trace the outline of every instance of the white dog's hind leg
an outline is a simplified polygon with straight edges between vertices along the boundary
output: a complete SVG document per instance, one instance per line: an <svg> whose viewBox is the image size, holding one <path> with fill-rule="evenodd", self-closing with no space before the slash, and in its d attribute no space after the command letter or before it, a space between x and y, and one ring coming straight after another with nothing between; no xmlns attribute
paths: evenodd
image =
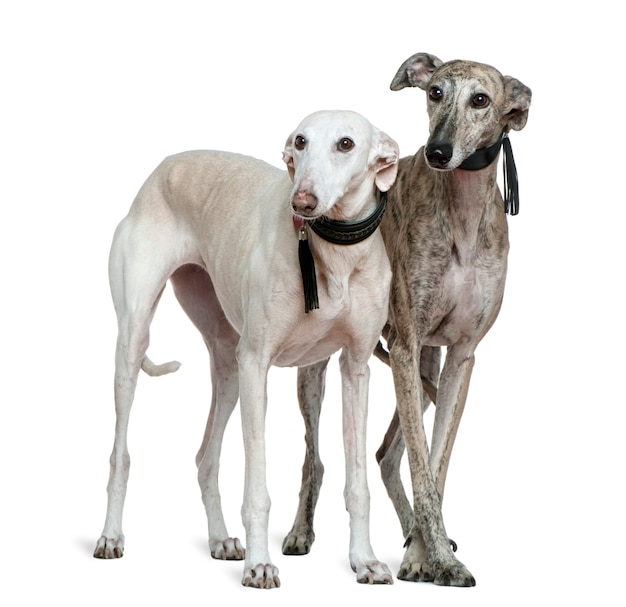
<svg viewBox="0 0 626 607"><path fill-rule="evenodd" d="M213 389L212 403L206 428L203 444L198 453L198 480L207 517L208 525L210 551L213 558L223 560L242 560L246 551L238 538L229 536L223 514L219 486L219 470L220 456L226 425L235 407L238 397L238 365L233 350L226 348L226 352L214 348L211 360L211 373Z"/></svg>
<svg viewBox="0 0 626 607"><path fill-rule="evenodd" d="M96 558L121 558L124 551L124 535L122 531L122 521L130 464L127 442L128 424L138 376L149 342L149 327L167 278L166 257L161 257L164 266L159 270L157 262L146 269L142 247L148 241L142 239L142 230L134 230L134 223L126 218L117 230L111 251L110 262L110 278L112 294L118 319L118 334L116 350L114 387L116 422L114 445L110 460L110 475L107 489L108 503L104 529L94 552Z"/></svg>
<svg viewBox="0 0 626 607"><path fill-rule="evenodd" d="M202 335L210 355L212 395L211 407L202 443L196 457L199 484L208 522L209 544L212 557L221 560L240 560L244 558L245 551L239 539L228 536L222 509L218 480L220 456L225 428L239 397L238 370L236 351L239 337L226 318L217 299L210 277L203 268L195 265L187 265L178 269L171 278L176 297L190 319Z"/></svg>

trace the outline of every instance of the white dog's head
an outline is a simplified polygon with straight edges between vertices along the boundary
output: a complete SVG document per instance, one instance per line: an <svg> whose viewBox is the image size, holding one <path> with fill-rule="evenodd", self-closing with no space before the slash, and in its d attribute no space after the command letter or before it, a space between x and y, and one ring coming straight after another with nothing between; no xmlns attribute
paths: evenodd
<svg viewBox="0 0 626 607"><path fill-rule="evenodd" d="M295 214L308 219L313 219L323 215L336 220L355 219L363 210L363 206L369 202L375 186L381 191L387 191L393 184L396 178L399 158L399 149L397 143L358 113L350 111L320 111L307 116L287 139L283 155L290 177L294 184L290 201Z"/></svg>

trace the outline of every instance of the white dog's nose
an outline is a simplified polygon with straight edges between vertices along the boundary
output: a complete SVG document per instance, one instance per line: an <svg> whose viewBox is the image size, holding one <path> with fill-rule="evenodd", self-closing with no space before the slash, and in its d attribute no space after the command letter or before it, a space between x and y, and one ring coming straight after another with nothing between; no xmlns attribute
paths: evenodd
<svg viewBox="0 0 626 607"><path fill-rule="evenodd" d="M308 190L300 190L295 193L292 199L292 207L295 212L301 215L309 215L314 211L318 203L317 197Z"/></svg>

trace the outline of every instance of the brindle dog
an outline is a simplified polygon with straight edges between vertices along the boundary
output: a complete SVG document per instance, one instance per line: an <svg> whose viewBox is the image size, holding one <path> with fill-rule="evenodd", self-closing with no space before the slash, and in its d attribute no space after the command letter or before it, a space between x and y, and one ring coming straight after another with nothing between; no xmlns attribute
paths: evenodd
<svg viewBox="0 0 626 607"><path fill-rule="evenodd" d="M441 503L452 448L466 400L476 347L491 327L500 310L504 290L509 246L505 206L497 184L497 157L503 136L526 125L532 91L513 77L504 76L491 66L468 61L443 62L431 55L418 52L402 64L391 84L392 91L414 86L426 90L430 135L426 145L414 156L401 159L397 181L389 192L388 209L381 227L393 271L389 319L385 330L397 401L397 410L377 456L385 485L397 511L406 540L406 551L397 577L404 580L431 581L438 585L473 586L476 580L454 554L443 523ZM294 526L282 545L284 554L306 554L314 540L313 515L324 469L319 458L317 433L326 361L299 371L298 392L307 432L307 448L299 506ZM414 499L412 508L401 483L399 465L406 444ZM430 398L437 402L430 452L422 418ZM440 347L446 346L445 362L440 372ZM376 353L385 359L381 346Z"/></svg>

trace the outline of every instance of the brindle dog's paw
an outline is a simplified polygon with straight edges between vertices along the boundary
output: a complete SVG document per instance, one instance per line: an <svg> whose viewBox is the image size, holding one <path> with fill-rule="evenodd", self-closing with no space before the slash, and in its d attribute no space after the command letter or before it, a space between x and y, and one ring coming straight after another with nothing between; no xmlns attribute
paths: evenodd
<svg viewBox="0 0 626 607"><path fill-rule="evenodd" d="M476 585L475 579L466 567L459 561L455 559L453 561L442 563L432 565L433 581L436 585L445 586L468 587L472 587Z"/></svg>
<svg viewBox="0 0 626 607"><path fill-rule="evenodd" d="M428 582L433 581L433 575L429 572L427 563L414 563L405 561L401 565L400 569L397 575L398 579L405 581L418 582Z"/></svg>
<svg viewBox="0 0 626 607"><path fill-rule="evenodd" d="M284 555L305 555L309 553L312 547L315 537L315 533L296 533L292 531L284 539L282 547L282 551Z"/></svg>
<svg viewBox="0 0 626 607"><path fill-rule="evenodd" d="M430 559L424 559L422 554L419 555L423 558L416 558L411 550L407 550L397 577L402 580L417 582L432 582L438 585L445 586L472 587L476 585L475 579L466 567L452 555L443 561L436 561L434 562Z"/></svg>
<svg viewBox="0 0 626 607"><path fill-rule="evenodd" d="M426 549L420 532L413 528L407 537L405 544L406 550L397 576L400 580L416 582L431 582L434 578L429 567Z"/></svg>

